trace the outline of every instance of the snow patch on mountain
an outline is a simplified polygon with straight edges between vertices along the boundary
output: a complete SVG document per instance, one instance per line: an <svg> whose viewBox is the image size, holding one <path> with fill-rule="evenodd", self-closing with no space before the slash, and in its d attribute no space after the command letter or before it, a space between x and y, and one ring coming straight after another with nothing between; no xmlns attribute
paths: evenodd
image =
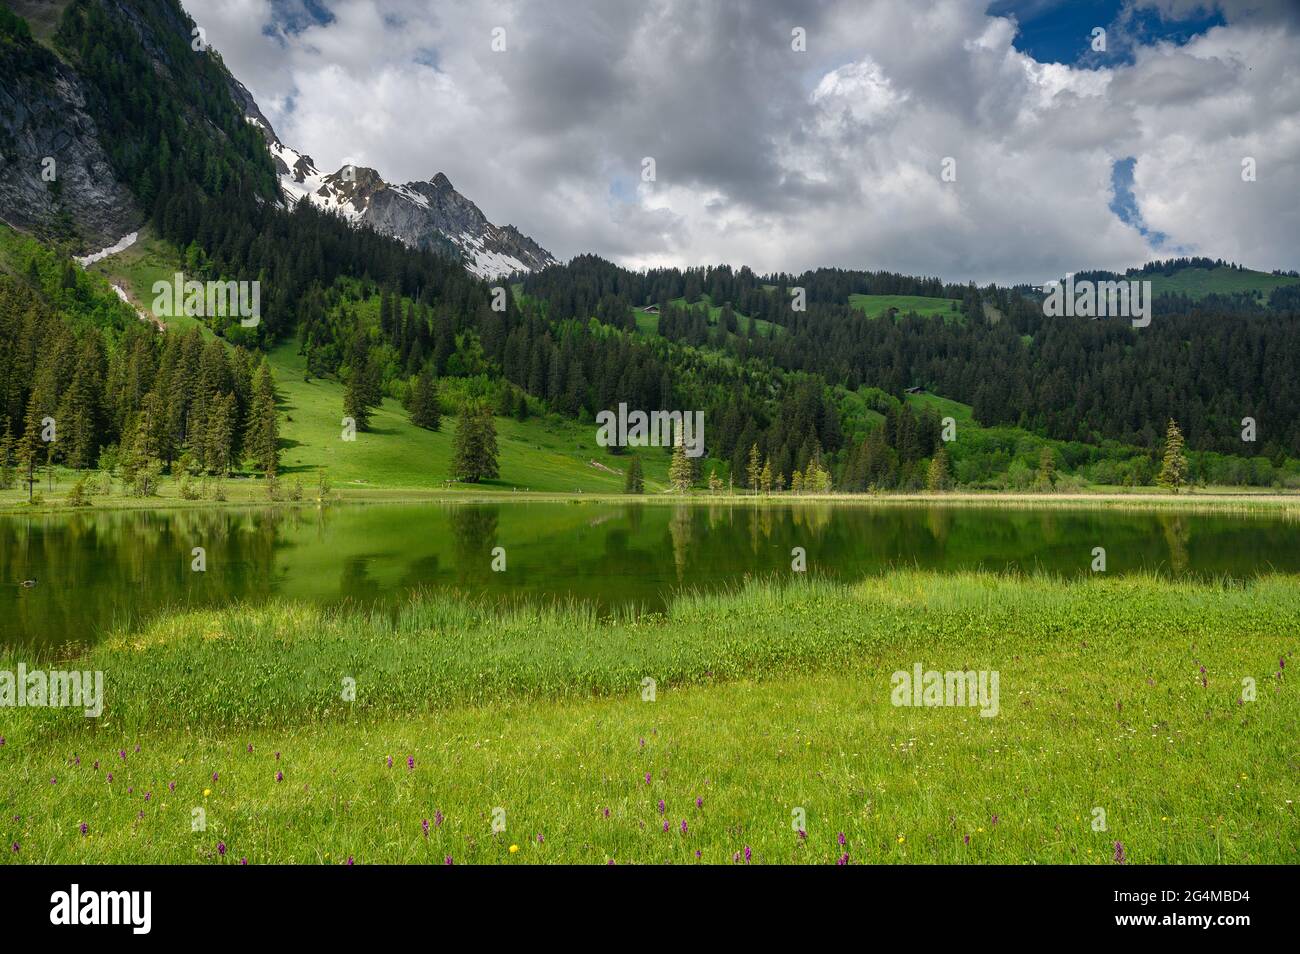
<svg viewBox="0 0 1300 954"><path fill-rule="evenodd" d="M274 163L286 204L291 205L305 198L315 206L398 239L409 246L459 255L469 272L486 279L543 268L557 261L547 250L512 226L498 226L490 222L474 203L456 191L443 173L436 174L432 180L393 184L386 182L375 169L348 165L331 174L323 174L310 157L282 143L246 88L236 82L235 96L244 108L246 120L262 132Z"/></svg>

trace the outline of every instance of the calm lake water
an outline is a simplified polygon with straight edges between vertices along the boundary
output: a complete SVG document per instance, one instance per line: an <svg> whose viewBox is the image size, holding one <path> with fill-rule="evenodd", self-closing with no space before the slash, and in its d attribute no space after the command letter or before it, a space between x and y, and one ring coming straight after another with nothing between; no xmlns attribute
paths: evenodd
<svg viewBox="0 0 1300 954"><path fill-rule="evenodd" d="M473 594L592 600L604 607L634 605L658 609L680 587L717 588L757 575L789 574L792 547L805 547L809 571L851 579L901 566L943 570L1020 568L1075 576L1088 574L1094 546L1106 547L1108 573L1155 571L1176 575L1247 577L1271 570L1300 573L1300 523L1275 516L1229 516L1194 513L930 506L799 504L785 506L514 502L505 504L345 505L322 508L113 512L0 517L0 644L45 651L70 643L92 643L111 627L135 624L170 609L289 598L321 604L394 605L418 588L445 588ZM505 547L507 571L492 572L492 549ZM206 549L206 572L191 570L193 547Z"/></svg>

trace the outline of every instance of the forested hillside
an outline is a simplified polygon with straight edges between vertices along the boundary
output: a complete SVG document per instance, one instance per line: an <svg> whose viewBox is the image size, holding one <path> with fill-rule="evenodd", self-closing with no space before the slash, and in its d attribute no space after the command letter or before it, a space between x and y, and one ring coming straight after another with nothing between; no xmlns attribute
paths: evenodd
<svg viewBox="0 0 1300 954"><path fill-rule="evenodd" d="M1082 481L1147 484L1170 419L1186 436L1195 481L1289 485L1300 480L1300 333L1294 276L1270 276L1267 287L1250 286L1248 273L1214 259L1154 263L1130 277L1153 275L1166 283L1148 328L1117 320L1047 318L1033 289L951 284L938 278L841 269L766 275L732 266L630 271L590 254L513 279L508 289L475 279L455 260L410 248L309 205L282 206L264 140L244 119L218 53L191 45L192 23L175 0L73 0L52 40L87 91L103 148L117 176L149 214L148 232L172 267L190 279L258 282L262 291L261 321L246 327L230 315L200 318L210 337L170 315L153 316L172 328L161 336L70 262L71 242L11 240L0 280L0 318L6 331L0 368L7 467L28 464L41 418L56 417L70 437L43 462L144 471L223 474L249 467L272 474L278 465L274 385L261 353L288 342L295 344L306 379L335 380L346 390L338 408L366 431L369 412L386 398L405 405L422 428L469 402L521 423L540 415L590 426L599 411L615 407L705 411L707 456L689 476L776 489L827 483L839 489L1015 486L1028 468L1054 486L1058 467ZM49 80L56 61L10 17L5 61L33 82ZM1199 285L1180 279L1189 269L1233 278ZM943 418L961 419L955 443L942 439ZM1257 422L1257 440L1242 440L1245 418ZM147 307L147 288L134 287L136 302Z"/></svg>

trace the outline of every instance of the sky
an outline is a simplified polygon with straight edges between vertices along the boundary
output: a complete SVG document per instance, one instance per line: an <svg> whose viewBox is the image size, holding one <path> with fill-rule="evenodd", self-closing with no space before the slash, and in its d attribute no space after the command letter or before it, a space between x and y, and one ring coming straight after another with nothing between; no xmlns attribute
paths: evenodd
<svg viewBox="0 0 1300 954"><path fill-rule="evenodd" d="M1266 270L1300 268L1300 0L516 0L181 0L235 75L248 86L283 141L331 171L348 162L375 167L390 183L432 178L439 171L498 224L512 223L563 260L589 251L630 267L729 263L765 273L823 266L889 270L961 281L1042 282L1082 268L1118 269L1173 255L1211 255Z"/></svg>

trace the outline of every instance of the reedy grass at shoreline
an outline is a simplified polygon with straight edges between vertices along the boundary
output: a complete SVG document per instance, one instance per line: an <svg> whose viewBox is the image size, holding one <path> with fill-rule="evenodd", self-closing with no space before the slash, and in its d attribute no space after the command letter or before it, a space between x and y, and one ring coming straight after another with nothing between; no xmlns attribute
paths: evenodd
<svg viewBox="0 0 1300 954"><path fill-rule="evenodd" d="M682 594L664 614L602 618L583 606L502 608L432 593L396 614L354 616L285 605L184 614L112 639L66 667L105 669L107 705L100 721L48 710L0 710L0 825L21 848L8 861L366 862L668 861L729 863L748 846L755 862L994 862L1113 862L1117 840L1132 862L1297 862L1300 836L1294 802L1300 702L1290 674L1300 621L1300 589L1289 576L1221 584L1134 577L1083 580L903 571L849 586L821 580L755 581L732 593ZM933 669L997 669L1001 675L1000 714L982 719L975 708L897 708L890 701L890 674L916 662ZM341 675L357 678L357 703L339 701ZM790 829L795 806L808 812L807 841ZM507 834L491 834L491 810L506 808ZM1238 703L1247 675L1259 684L1256 702ZM657 679L657 701L642 702L639 681ZM204 807L208 829L190 832L192 807ZM1105 833L1090 828L1095 806L1108 814Z"/></svg>

